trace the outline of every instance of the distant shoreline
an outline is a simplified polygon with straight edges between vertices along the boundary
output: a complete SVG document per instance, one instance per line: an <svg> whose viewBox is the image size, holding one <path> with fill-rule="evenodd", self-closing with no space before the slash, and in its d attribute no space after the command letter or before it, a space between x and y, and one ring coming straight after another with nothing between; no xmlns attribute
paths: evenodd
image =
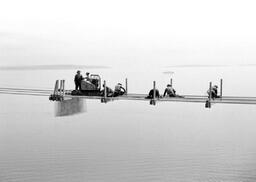
<svg viewBox="0 0 256 182"><path fill-rule="evenodd" d="M0 70L4 71L15 70L48 70L62 70L79 69L107 69L111 68L107 66L89 65L28 65L24 66L0 66Z"/></svg>
<svg viewBox="0 0 256 182"><path fill-rule="evenodd" d="M208 68L213 67L255 67L256 65L256 64L245 64L229 65L205 65L196 64L192 65L176 65L166 66L166 68L206 68L210 67Z"/></svg>

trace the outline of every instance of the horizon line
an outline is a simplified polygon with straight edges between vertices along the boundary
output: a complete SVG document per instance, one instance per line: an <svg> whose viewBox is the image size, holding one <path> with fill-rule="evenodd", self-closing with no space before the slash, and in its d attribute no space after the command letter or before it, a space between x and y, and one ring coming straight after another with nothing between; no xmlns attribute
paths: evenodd
<svg viewBox="0 0 256 182"><path fill-rule="evenodd" d="M247 67L252 66L256 66L256 64L244 64L228 65L224 65L218 64L214 65L200 64L191 64L187 65L183 64L185 65L178 65L164 66L167 68L176 68L174 67L179 68L187 68L202 67L244 67L249 66Z"/></svg>
<svg viewBox="0 0 256 182"><path fill-rule="evenodd" d="M11 70L56 70L67 69L65 70L74 69L82 69L80 68L87 69L107 69L111 68L109 66L97 65L82 65L64 64L56 64L52 65L32 65L14 66L0 66L0 70L6 71Z"/></svg>

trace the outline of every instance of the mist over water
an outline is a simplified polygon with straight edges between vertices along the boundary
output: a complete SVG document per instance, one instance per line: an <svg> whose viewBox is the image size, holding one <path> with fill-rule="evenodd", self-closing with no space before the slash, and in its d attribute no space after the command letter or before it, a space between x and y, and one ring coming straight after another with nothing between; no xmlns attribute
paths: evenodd
<svg viewBox="0 0 256 182"><path fill-rule="evenodd" d="M104 104L97 100L86 100L86 113L64 117L54 117L54 103L49 101L48 97L7 95L0 94L0 181L43 181L47 182L74 181L168 181L230 181L235 182L256 180L256 145L254 141L256 134L256 105L226 105L216 104L210 109L204 108L204 104L184 103L159 103L155 106L149 105L149 102L125 101L116 101ZM152 67L148 70L134 70L102 69L89 70L90 73L99 73L111 88L118 82L124 83L124 79L128 77L128 92L133 93L147 93L152 87L153 80L157 81L157 88L162 92L172 76L174 86L178 94L206 94L210 81L219 85L219 79L223 77L223 95L255 96L255 86L253 78L255 78L255 67L229 67L169 68L157 69ZM67 88L74 89L73 78L76 70L67 70L5 71L0 73L0 85L27 88L42 88L53 89L56 79L65 79ZM83 75L88 70L81 69ZM162 72L172 73L171 75Z"/></svg>

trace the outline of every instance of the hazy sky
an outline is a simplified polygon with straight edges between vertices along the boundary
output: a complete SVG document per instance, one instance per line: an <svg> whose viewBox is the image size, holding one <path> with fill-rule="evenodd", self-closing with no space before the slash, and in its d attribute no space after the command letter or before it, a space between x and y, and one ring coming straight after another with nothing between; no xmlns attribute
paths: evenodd
<svg viewBox="0 0 256 182"><path fill-rule="evenodd" d="M138 0L123 1L119 0L98 0L84 1L46 0L42 1L28 0L10 0L1 2L0 11L0 65L55 64L80 64L101 65L132 68L141 67L145 65L162 67L174 65L199 64L253 64L256 57L256 26L255 21L256 13L255 9L256 5L254 1L217 0L213 1L199 0L160 1Z"/></svg>

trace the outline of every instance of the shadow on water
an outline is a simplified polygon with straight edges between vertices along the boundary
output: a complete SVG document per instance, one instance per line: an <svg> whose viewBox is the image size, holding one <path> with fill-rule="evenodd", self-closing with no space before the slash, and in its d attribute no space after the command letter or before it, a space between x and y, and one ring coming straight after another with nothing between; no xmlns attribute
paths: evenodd
<svg viewBox="0 0 256 182"><path fill-rule="evenodd" d="M87 112L86 101L83 99L77 98L74 98L66 100L60 102L56 102L55 105L55 116L57 117L68 116L77 114L85 112Z"/></svg>

